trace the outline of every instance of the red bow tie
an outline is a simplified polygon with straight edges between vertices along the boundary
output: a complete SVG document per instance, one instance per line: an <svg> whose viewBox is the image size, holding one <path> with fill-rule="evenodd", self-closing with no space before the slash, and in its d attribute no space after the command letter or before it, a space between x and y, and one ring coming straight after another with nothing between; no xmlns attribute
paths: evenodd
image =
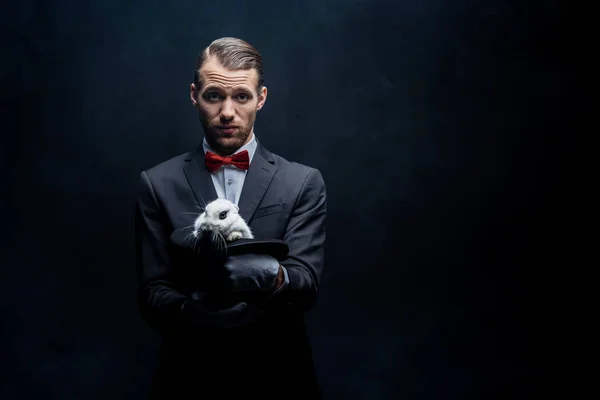
<svg viewBox="0 0 600 400"><path fill-rule="evenodd" d="M230 164L235 166L246 171L249 167L249 155L247 150L245 150L231 156L221 156L217 154L207 151L205 155L205 162L206 166L211 173L217 170L225 164Z"/></svg>

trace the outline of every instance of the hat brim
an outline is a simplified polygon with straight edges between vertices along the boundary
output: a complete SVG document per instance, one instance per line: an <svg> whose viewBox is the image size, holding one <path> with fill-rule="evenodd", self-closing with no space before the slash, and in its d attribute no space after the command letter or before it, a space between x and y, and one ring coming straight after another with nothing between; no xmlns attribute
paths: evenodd
<svg viewBox="0 0 600 400"><path fill-rule="evenodd" d="M218 251L215 253L217 257L225 257L235 255L251 253L268 255L273 257L279 261L281 261L287 257L289 252L289 247L285 241L273 239L239 239L228 243L225 252ZM191 234L191 229L180 229L172 233L170 237L172 243L178 246L199 252L203 252L202 249L210 250L211 245L208 240L202 240L196 241Z"/></svg>
<svg viewBox="0 0 600 400"><path fill-rule="evenodd" d="M238 240L228 243L227 248L227 256L251 253L264 254L269 255L280 261L286 258L289 252L289 248L286 242L281 240L269 239L238 239Z"/></svg>

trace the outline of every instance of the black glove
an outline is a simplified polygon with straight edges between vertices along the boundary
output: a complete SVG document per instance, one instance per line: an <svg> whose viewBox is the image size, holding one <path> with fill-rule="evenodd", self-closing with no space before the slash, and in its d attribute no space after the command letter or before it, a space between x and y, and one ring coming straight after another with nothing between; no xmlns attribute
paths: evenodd
<svg viewBox="0 0 600 400"><path fill-rule="evenodd" d="M225 283L226 289L234 292L255 291L269 291L274 288L280 267L279 262L273 257L266 255L250 253L229 256L223 266L225 278Z"/></svg>

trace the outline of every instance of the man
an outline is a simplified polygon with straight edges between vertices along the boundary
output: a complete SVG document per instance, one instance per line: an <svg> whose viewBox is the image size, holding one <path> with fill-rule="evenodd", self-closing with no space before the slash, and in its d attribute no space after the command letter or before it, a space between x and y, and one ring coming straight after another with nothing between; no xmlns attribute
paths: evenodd
<svg viewBox="0 0 600 400"><path fill-rule="evenodd" d="M262 399L314 399L320 397L303 316L315 303L323 265L325 235L326 193L324 180L317 169L287 160L270 152L259 142L254 130L255 115L265 104L268 89L263 85L262 57L253 46L237 38L221 38L211 43L199 56L190 93L192 105L197 108L204 133L204 142L193 151L171 158L141 173L135 224L140 313L147 324L162 337L158 364L151 390L151 398L159 399L248 397L256 396ZM199 283L193 271L202 269L197 260L182 254L170 239L173 232L191 226L203 205L218 197L226 198L238 205L240 214L248 223L257 239L275 239L285 241L289 247L289 255L280 262L268 255L254 254L230 256L223 267L226 287L238 295L262 293L269 299L259 306L251 301L242 301L223 310L213 310L192 294Z"/></svg>

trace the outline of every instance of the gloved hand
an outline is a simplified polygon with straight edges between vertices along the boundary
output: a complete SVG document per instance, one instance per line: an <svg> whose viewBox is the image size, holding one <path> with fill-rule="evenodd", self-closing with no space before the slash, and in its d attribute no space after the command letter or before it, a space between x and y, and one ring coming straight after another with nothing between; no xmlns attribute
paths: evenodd
<svg viewBox="0 0 600 400"><path fill-rule="evenodd" d="M277 280L280 268L279 262L274 258L267 255L249 253L229 256L227 260L224 264L225 274L225 285L228 290L239 292L244 291L269 291L273 289Z"/></svg>

